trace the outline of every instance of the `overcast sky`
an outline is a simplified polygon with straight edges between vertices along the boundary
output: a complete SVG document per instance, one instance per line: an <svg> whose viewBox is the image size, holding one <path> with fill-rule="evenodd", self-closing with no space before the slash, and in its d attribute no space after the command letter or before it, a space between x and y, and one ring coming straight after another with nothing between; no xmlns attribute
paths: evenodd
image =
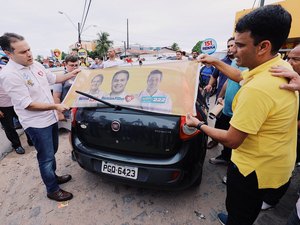
<svg viewBox="0 0 300 225"><path fill-rule="evenodd" d="M232 36L236 11L251 8L254 4L254 0L138 0L92 0L90 9L85 26L85 30L82 35L82 40L92 40L97 38L96 33L103 31L110 33L110 39L114 41L114 46L122 46L122 41L126 41L126 20L128 17L129 23L129 40L130 44L138 44L157 47L169 46L176 41L182 50L189 52L197 42L206 38L214 38L217 42L219 51L223 50L226 46L226 40ZM30 45L35 56L38 54L45 56L50 56L50 49L58 48L63 51L67 52L70 45L78 40L77 31L74 26L81 21L84 7L85 0L15 0L3 1L1 7L1 17L0 36L5 32L13 32L18 33L24 36ZM278 1L274 0L265 0L265 4L269 4ZM259 0L257 0L255 6L259 6ZM64 12L66 14L59 14L58 11Z"/></svg>

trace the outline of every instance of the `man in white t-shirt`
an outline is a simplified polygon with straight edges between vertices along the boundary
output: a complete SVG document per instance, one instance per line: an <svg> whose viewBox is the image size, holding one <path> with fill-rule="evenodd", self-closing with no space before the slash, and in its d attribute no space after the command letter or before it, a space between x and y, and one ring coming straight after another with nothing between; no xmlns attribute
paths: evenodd
<svg viewBox="0 0 300 225"><path fill-rule="evenodd" d="M170 113L172 110L172 101L169 95L159 90L159 86L162 80L163 75L161 71L159 70L152 70L148 76L147 81L147 88L141 92L138 95L140 103L142 109L149 111L154 111L159 112Z"/></svg>

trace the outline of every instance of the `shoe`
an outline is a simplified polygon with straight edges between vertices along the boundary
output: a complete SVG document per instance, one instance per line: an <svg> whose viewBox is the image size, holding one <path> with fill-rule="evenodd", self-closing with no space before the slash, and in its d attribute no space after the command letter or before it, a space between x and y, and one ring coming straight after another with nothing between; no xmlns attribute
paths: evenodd
<svg viewBox="0 0 300 225"><path fill-rule="evenodd" d="M31 140L27 140L27 142L29 146L33 146L33 142Z"/></svg>
<svg viewBox="0 0 300 225"><path fill-rule="evenodd" d="M24 148L22 146L18 146L20 147L15 148L16 153L19 154L24 154L25 152Z"/></svg>
<svg viewBox="0 0 300 225"><path fill-rule="evenodd" d="M226 165L230 162L228 161L221 156L223 155L220 155L214 158L210 158L209 160L209 163L217 165L215 164L221 164Z"/></svg>
<svg viewBox="0 0 300 225"><path fill-rule="evenodd" d="M223 213L219 213L218 215L218 219L219 221L222 225L226 225L228 217L229 216Z"/></svg>
<svg viewBox="0 0 300 225"><path fill-rule="evenodd" d="M207 149L211 149L218 145L218 142L217 142L213 140L211 140L207 145Z"/></svg>
<svg viewBox="0 0 300 225"><path fill-rule="evenodd" d="M298 167L300 167L300 162L296 162L295 166Z"/></svg>
<svg viewBox="0 0 300 225"><path fill-rule="evenodd" d="M64 191L65 190L60 189L59 190L52 193L48 193L47 196L50 199L61 202L62 201L66 201L72 199L73 197L72 193Z"/></svg>
<svg viewBox="0 0 300 225"><path fill-rule="evenodd" d="M72 178L72 176L68 174L66 175L58 176L56 177L58 185L59 184L63 184L71 180Z"/></svg>
<svg viewBox="0 0 300 225"><path fill-rule="evenodd" d="M222 183L226 185L227 183L227 176L224 176L222 179Z"/></svg>
<svg viewBox="0 0 300 225"><path fill-rule="evenodd" d="M269 205L269 204L263 201L261 208L262 211L270 210L271 209L275 207L273 205Z"/></svg>

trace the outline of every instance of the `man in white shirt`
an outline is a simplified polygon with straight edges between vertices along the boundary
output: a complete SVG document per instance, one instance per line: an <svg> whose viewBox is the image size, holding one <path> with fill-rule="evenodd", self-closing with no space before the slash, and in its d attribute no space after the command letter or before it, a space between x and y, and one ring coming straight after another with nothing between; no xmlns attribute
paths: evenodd
<svg viewBox="0 0 300 225"><path fill-rule="evenodd" d="M129 105L134 107L138 107L139 104L136 96L129 94L127 94L125 90L127 83L129 79L129 72L126 70L121 70L116 72L113 76L111 83L111 92L107 95L102 97L102 100L107 101L113 104L120 105L124 105L128 106Z"/></svg>
<svg viewBox="0 0 300 225"><path fill-rule="evenodd" d="M30 47L22 36L14 33L5 33L0 39L0 45L3 51L9 56L10 60L6 66L1 72L0 79L0 84L11 99L12 103L17 114L20 122L25 131L30 137L37 151L37 157L39 165L40 173L47 190L47 197L56 201L66 201L72 199L73 195L59 188L59 184L65 183L72 179L71 175L57 176L55 172L56 166L55 154L58 148L58 119L56 110L62 112L69 108L62 104L55 104L50 89L49 84L63 82L76 76L81 70L77 69L68 74L56 75L47 70L39 63L34 61Z"/></svg>
<svg viewBox="0 0 300 225"><path fill-rule="evenodd" d="M124 62L116 58L116 53L114 48L110 48L107 53L108 59L104 62L103 63L103 68L106 68L118 66L124 63Z"/></svg>
<svg viewBox="0 0 300 225"><path fill-rule="evenodd" d="M154 111L159 112L170 113L172 110L172 101L169 95L159 90L159 86L162 80L163 75L161 71L159 70L152 70L148 76L147 81L147 88L139 94L139 99L141 106L142 109L149 111Z"/></svg>

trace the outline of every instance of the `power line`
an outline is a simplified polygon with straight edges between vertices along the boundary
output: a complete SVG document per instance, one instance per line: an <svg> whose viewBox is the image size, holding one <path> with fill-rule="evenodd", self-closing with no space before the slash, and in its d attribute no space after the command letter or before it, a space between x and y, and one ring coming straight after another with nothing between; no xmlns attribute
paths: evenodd
<svg viewBox="0 0 300 225"><path fill-rule="evenodd" d="M83 23L81 25L81 32L80 30L81 34L85 25L86 21L90 8L90 7L92 0L90 0L89 3L88 7L86 11L85 17Z"/></svg>

